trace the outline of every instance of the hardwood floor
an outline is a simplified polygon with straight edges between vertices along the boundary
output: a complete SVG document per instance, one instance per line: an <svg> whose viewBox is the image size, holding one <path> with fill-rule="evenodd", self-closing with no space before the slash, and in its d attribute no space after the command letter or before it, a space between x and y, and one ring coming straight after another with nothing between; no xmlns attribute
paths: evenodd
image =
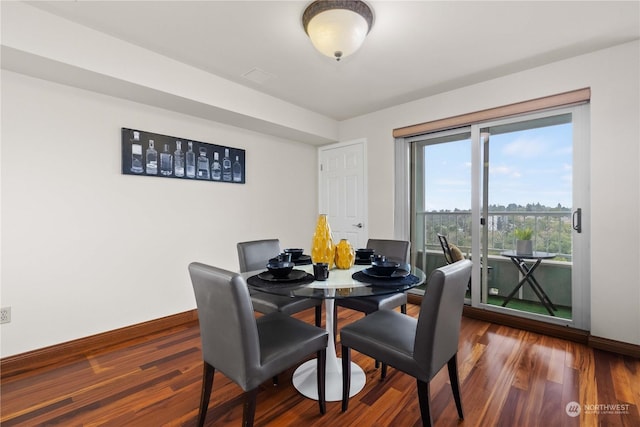
<svg viewBox="0 0 640 427"><path fill-rule="evenodd" d="M445 367L431 382L432 412L436 426L640 426L640 360L593 349L580 344L463 317L458 357L465 420L459 423ZM195 426L202 369L198 325L175 329L102 350L73 363L21 374L4 380L1 385L1 408L0 423L3 427L49 425L78 426ZM327 402L327 414L320 416L317 403L298 394L291 384L292 369L280 375L280 384L276 388L269 382L262 385L257 401L255 426L421 426L415 383L413 379L390 367L386 381L382 382L372 360L354 351L351 357L366 371L367 381L364 390L351 399L348 412L342 414L339 402ZM216 372L206 426L240 426L242 414L242 390L222 375ZM363 316L359 313L341 308L338 324L346 324ZM568 416L566 406L577 401L578 417ZM313 324L313 309L295 316ZM407 309L410 315L417 316L418 307L410 304Z"/></svg>

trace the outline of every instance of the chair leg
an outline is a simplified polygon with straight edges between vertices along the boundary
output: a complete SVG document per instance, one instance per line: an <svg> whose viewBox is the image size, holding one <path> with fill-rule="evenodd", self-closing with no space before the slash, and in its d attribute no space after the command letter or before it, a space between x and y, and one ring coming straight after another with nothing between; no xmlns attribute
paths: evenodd
<svg viewBox="0 0 640 427"><path fill-rule="evenodd" d="M320 305L316 305L315 308L315 325L318 327L322 327L322 306Z"/></svg>
<svg viewBox="0 0 640 427"><path fill-rule="evenodd" d="M319 409L321 414L325 414L326 410L326 399L325 395L326 385L326 348L317 352L317 385Z"/></svg>
<svg viewBox="0 0 640 427"><path fill-rule="evenodd" d="M341 348L342 368L343 380L342 407L342 412L345 412L348 408L350 390L351 368L351 357L350 348L343 345Z"/></svg>
<svg viewBox="0 0 640 427"><path fill-rule="evenodd" d="M424 382L417 379L417 387L418 395L423 427L431 427L433 424L430 411L429 397L430 393L429 390L429 382Z"/></svg>
<svg viewBox="0 0 640 427"><path fill-rule="evenodd" d="M407 306L406 304L402 304L400 307L402 315L403 314L407 314Z"/></svg>
<svg viewBox="0 0 640 427"><path fill-rule="evenodd" d="M457 366L457 354L456 352L448 362L448 368L451 386L460 421L461 420L464 420L462 404L461 399L460 389Z"/></svg>
<svg viewBox="0 0 640 427"><path fill-rule="evenodd" d="M279 380L277 375L275 376L273 376L272 379L273 385L274 387L279 385Z"/></svg>
<svg viewBox="0 0 640 427"><path fill-rule="evenodd" d="M200 405L198 417L198 427L203 427L205 419L211 394L215 369L214 367L205 362L204 363L203 376L202 380L201 395Z"/></svg>
<svg viewBox="0 0 640 427"><path fill-rule="evenodd" d="M255 413L256 407L256 399L258 391L258 387L253 389L245 392L245 399L243 407L243 416L242 427L252 427L254 422Z"/></svg>

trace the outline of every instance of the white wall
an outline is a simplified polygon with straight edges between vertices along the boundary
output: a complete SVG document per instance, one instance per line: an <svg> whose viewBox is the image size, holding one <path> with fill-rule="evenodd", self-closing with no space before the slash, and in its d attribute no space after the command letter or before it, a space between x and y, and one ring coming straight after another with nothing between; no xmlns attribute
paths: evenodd
<svg viewBox="0 0 640 427"><path fill-rule="evenodd" d="M284 246L309 247L317 212L315 147L153 107L28 77L2 69L1 192L1 306L12 306L12 322L1 326L0 358L195 308L186 268L189 261L198 260L236 270L236 241L279 236ZM381 237L393 237L393 139L390 132L395 128L589 86L592 90L591 117L591 230L592 334L640 345L640 160L639 41L404 104L339 124L340 140L367 138L369 173L369 235ZM127 127L247 149L247 185L234 185L120 175L120 127ZM68 59L67 68L77 73L90 59L93 73L130 83L131 76L116 76L85 55L96 45L82 42L103 37L66 22L69 44L62 52L48 44L46 38L61 34L58 20L37 12L40 32L19 31L35 12L22 3L8 8L3 2L3 63L26 69L29 61L45 61L48 66ZM296 109L271 99L270 124L316 140L333 139L334 122L300 110L293 117L303 117L304 129L294 129L289 112ZM199 87L177 88L165 77L157 91L143 91L145 103L162 91L180 95ZM221 106L212 97L196 115L203 116ZM108 54L134 49L110 39ZM245 106L238 114L263 119L261 112ZM110 91L126 97L131 85L121 83ZM49 77L71 83L77 75ZM274 193L286 181L287 191ZM194 70L180 69L188 75Z"/></svg>
<svg viewBox="0 0 640 427"><path fill-rule="evenodd" d="M200 261L237 271L236 241L279 237L283 247L309 248L317 214L316 180L316 151L314 147L171 112L2 70L1 192L2 202L1 305L12 307L12 322L1 326L1 356L4 357L196 308L186 267L190 261ZM206 142L246 149L246 185L121 175L120 127L127 127Z"/></svg>
<svg viewBox="0 0 640 427"><path fill-rule="evenodd" d="M4 1L0 3L2 68L39 78L164 108L202 118L284 138L319 145L336 141L338 122L327 117L206 72L127 42L43 11L27 3L14 1Z"/></svg>
<svg viewBox="0 0 640 427"><path fill-rule="evenodd" d="M366 137L369 144L369 188L379 189L369 197L370 235L393 236L393 146L392 129L564 92L585 87L591 87L591 207L584 212L591 220L591 333L596 336L640 345L640 171L640 42L636 41L615 47L412 102L343 122L340 127L340 140Z"/></svg>

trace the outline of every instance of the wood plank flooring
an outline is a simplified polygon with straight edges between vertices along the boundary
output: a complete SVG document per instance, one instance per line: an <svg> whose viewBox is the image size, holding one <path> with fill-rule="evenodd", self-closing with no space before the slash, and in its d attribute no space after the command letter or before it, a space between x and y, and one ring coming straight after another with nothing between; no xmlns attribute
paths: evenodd
<svg viewBox="0 0 640 427"><path fill-rule="evenodd" d="M640 360L592 349L580 344L463 317L458 357L465 421L458 421L445 367L431 382L432 412L436 426L640 426ZM163 332L87 355L84 359L68 364L21 374L2 381L0 423L3 427L51 425L78 426L195 426L202 369L198 325ZM342 414L339 402L327 402L327 414L320 416L316 402L301 396L291 385L292 369L280 375L280 385L275 387L269 382L262 385L258 397L255 426L421 426L415 381L390 367L386 381L382 382L372 360L354 351L352 357L367 373L366 387L351 399L348 412ZM242 390L221 374L216 373L206 426L240 426L242 414ZM339 309L339 326L363 317L357 312ZM313 324L313 310L295 316ZM410 315L417 316L418 307L410 304L407 309Z"/></svg>

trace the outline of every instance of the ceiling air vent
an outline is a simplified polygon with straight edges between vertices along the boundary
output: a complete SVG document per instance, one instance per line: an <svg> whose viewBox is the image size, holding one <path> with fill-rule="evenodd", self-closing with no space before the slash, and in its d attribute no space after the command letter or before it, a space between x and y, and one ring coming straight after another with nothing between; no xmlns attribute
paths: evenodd
<svg viewBox="0 0 640 427"><path fill-rule="evenodd" d="M263 84L269 80L276 77L275 75L267 72L258 68L254 68L249 71L241 75L245 78L255 83L259 84Z"/></svg>

